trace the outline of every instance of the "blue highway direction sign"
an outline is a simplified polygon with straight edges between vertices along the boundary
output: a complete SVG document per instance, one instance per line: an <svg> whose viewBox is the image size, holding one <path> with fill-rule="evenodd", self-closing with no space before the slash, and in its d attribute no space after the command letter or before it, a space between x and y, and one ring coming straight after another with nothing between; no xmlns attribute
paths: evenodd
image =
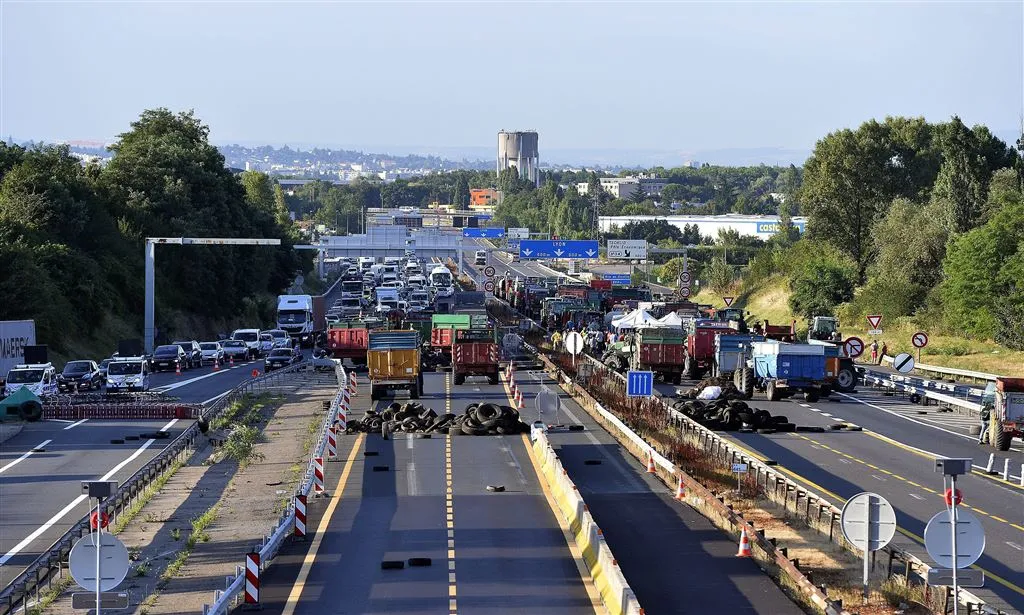
<svg viewBox="0 0 1024 615"><path fill-rule="evenodd" d="M631 282L631 278L630 274L603 274L602 276L604 280L609 281L614 285L625 286L629 286Z"/></svg>
<svg viewBox="0 0 1024 615"><path fill-rule="evenodd" d="M505 228L487 227L479 227L475 228L471 227L463 228L463 237L470 238L503 238L505 235Z"/></svg>
<svg viewBox="0 0 1024 615"><path fill-rule="evenodd" d="M629 371L627 374L627 397L650 397L653 393L654 375L652 371Z"/></svg>
<svg viewBox="0 0 1024 615"><path fill-rule="evenodd" d="M597 240L521 240L519 252L521 258L531 259L554 258L578 259L587 258L597 258L599 251Z"/></svg>

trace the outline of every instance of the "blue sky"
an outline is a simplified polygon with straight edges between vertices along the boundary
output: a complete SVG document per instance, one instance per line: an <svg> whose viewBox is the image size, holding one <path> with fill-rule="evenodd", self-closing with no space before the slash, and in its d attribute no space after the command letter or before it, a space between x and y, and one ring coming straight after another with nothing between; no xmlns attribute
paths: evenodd
<svg viewBox="0 0 1024 615"><path fill-rule="evenodd" d="M938 122L958 113L965 121L1005 131L1019 125L1024 87L1024 3L641 3L409 2L403 3L3 2L0 135L25 139L108 139L125 129L144 107L192 108L210 125L214 142L311 143L339 146L493 146L497 129L539 129L542 148L687 150L766 147L809 149L826 132L888 115L921 115Z"/></svg>

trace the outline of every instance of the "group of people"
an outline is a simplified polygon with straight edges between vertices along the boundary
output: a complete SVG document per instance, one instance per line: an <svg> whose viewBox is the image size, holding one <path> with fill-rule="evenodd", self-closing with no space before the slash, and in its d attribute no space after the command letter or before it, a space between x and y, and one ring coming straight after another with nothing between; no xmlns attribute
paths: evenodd
<svg viewBox="0 0 1024 615"><path fill-rule="evenodd" d="M547 335L547 340L555 350L560 351L564 350L564 343L568 335L574 331L579 333L583 338L586 349L593 355L600 356L607 347L619 341L619 334L612 329L604 330L595 320L587 325L576 329L575 323L568 322L563 330L555 329Z"/></svg>

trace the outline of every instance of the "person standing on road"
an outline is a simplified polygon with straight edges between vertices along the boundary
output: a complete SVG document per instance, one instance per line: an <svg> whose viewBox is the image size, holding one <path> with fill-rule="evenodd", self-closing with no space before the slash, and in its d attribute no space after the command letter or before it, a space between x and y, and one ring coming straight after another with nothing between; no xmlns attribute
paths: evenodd
<svg viewBox="0 0 1024 615"><path fill-rule="evenodd" d="M873 340L870 346L871 354L871 364L878 364L878 344L877 340Z"/></svg>
<svg viewBox="0 0 1024 615"><path fill-rule="evenodd" d="M984 443L989 430L989 421L991 414L991 405L987 403L982 407L980 414L981 428L978 440L979 445Z"/></svg>
<svg viewBox="0 0 1024 615"><path fill-rule="evenodd" d="M888 352L887 344L883 341L879 355L879 359L878 362L880 365L883 359L887 354Z"/></svg>
<svg viewBox="0 0 1024 615"><path fill-rule="evenodd" d="M556 330L552 335L552 347L555 352L561 352L562 335L560 331Z"/></svg>

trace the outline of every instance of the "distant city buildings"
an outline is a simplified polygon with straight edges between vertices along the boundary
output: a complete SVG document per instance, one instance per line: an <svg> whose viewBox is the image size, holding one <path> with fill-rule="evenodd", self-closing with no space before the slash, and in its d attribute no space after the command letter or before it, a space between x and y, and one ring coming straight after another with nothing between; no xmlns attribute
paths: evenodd
<svg viewBox="0 0 1024 615"><path fill-rule="evenodd" d="M652 177L642 174L638 176L622 177L603 177L599 179L602 190L614 198L623 199L630 199L640 189L646 196L658 197L667 185L667 179ZM577 183L577 191L582 195L588 194L590 185L586 182Z"/></svg>

